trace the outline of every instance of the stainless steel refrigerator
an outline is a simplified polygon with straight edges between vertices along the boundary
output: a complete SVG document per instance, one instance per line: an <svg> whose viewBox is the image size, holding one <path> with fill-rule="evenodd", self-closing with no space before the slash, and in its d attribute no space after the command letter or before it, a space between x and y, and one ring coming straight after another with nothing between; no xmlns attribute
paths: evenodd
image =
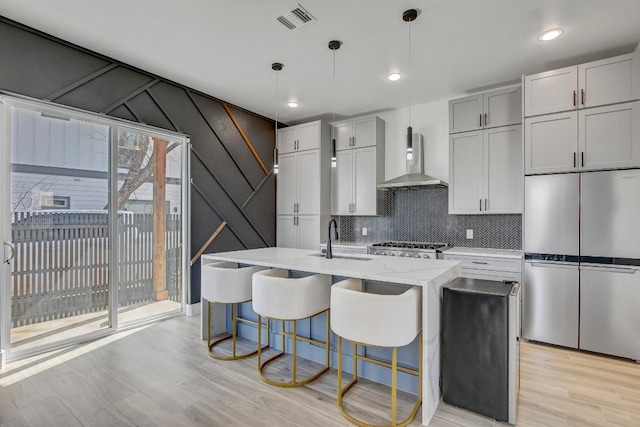
<svg viewBox="0 0 640 427"><path fill-rule="evenodd" d="M523 337L527 339L640 360L640 263L640 169L531 176L525 177L524 248L525 260L523 295Z"/></svg>

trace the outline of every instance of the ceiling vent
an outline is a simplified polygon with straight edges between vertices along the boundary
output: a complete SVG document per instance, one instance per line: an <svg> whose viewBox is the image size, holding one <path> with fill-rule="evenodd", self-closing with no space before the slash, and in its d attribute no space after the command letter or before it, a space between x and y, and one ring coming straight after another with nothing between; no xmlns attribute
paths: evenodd
<svg viewBox="0 0 640 427"><path fill-rule="evenodd" d="M289 29L292 30L301 26L316 19L303 7L299 3L296 8L282 12L280 16L277 19L280 23Z"/></svg>

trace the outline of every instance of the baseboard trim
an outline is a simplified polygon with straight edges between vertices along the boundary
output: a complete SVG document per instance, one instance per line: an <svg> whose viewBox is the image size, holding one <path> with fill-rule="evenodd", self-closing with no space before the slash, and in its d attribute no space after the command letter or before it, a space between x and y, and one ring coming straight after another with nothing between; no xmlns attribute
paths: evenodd
<svg viewBox="0 0 640 427"><path fill-rule="evenodd" d="M185 312L186 316L192 317L193 316L197 316L201 314L201 304L199 301L198 303L192 304L187 304L185 307Z"/></svg>

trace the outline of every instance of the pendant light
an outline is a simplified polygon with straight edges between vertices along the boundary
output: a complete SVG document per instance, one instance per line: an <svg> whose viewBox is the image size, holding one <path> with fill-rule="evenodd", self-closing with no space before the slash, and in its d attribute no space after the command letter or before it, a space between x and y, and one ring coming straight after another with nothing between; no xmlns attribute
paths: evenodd
<svg viewBox="0 0 640 427"><path fill-rule="evenodd" d="M333 40L328 43L328 48L333 51L333 114L333 122L335 122L335 97L336 67L336 62L335 57L336 51L341 47L342 41ZM336 146L336 142L335 137L332 137L331 144L331 167L336 169L337 165Z"/></svg>
<svg viewBox="0 0 640 427"><path fill-rule="evenodd" d="M413 158L412 136L411 117L411 111L412 89L411 87L412 79L411 46L411 22L417 18L418 14L417 9L409 9L403 12L402 20L409 23L409 68L408 76L409 82L409 105L408 109L409 123L407 130L407 152L406 156L407 160L412 160Z"/></svg>
<svg viewBox="0 0 640 427"><path fill-rule="evenodd" d="M275 84L276 89L275 96L276 104L275 127L275 137L274 158L273 173L277 175L279 171L278 146L278 109L279 105L278 94L278 76L279 72L283 69L283 63L274 62L271 67L275 72L276 78L276 86Z"/></svg>

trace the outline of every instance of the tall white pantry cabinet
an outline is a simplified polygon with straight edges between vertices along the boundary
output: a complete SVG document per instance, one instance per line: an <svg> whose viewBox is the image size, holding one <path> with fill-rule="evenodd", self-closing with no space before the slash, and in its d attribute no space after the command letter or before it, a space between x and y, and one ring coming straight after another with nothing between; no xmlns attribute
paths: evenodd
<svg viewBox="0 0 640 427"><path fill-rule="evenodd" d="M321 231L326 229L330 216L330 128L328 123L318 120L311 122L292 126L278 130L279 172L277 176L277 187L276 206L277 210L276 233L276 243L278 247L284 247L306 249L318 249L320 244L325 238Z"/></svg>

